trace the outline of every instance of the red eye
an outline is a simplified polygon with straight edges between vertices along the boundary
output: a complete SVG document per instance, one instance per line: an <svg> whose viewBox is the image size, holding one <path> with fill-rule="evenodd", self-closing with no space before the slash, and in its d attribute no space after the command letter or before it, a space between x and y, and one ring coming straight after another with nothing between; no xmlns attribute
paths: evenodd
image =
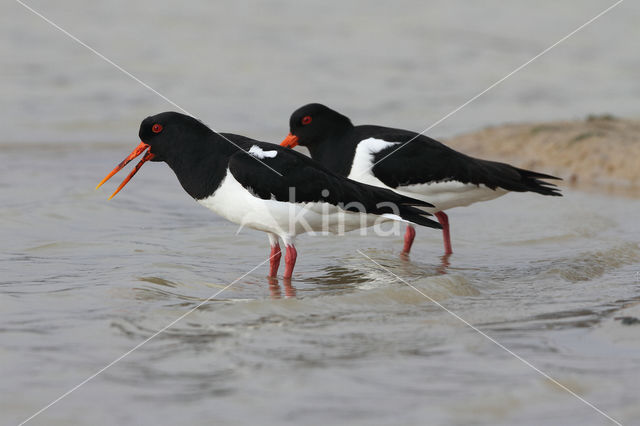
<svg viewBox="0 0 640 426"><path fill-rule="evenodd" d="M152 132L156 133L160 133L163 129L163 126L159 124L154 124L152 127Z"/></svg>
<svg viewBox="0 0 640 426"><path fill-rule="evenodd" d="M311 123L312 121L312 117L310 116L307 116L303 117L302 121L301 121L303 125L306 125Z"/></svg>

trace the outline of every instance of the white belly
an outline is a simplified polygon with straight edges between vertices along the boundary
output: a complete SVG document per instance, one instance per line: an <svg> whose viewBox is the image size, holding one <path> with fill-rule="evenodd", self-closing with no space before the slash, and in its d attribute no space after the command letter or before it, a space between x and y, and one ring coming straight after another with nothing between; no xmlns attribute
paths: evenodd
<svg viewBox="0 0 640 426"><path fill-rule="evenodd" d="M228 170L227 175L220 186L214 194L198 202L228 220L246 227L276 234L284 238L292 237L306 232L333 233L338 234L388 221L402 219L398 217L373 215L346 211L329 203L322 202L294 203L278 201L274 199L266 200L255 196L238 182Z"/></svg>
<svg viewBox="0 0 640 426"><path fill-rule="evenodd" d="M456 207L463 207L477 202L490 200L502 196L509 191L499 188L494 190L484 185L467 184L456 181L448 181L435 183L400 186L393 190L403 195L426 201L434 205L436 209L426 209L432 212L443 210L447 210Z"/></svg>

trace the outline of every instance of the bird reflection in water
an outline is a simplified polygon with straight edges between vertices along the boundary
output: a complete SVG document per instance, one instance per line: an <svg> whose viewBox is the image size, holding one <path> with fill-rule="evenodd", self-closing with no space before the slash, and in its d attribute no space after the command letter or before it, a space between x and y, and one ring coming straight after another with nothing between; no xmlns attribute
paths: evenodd
<svg viewBox="0 0 640 426"><path fill-rule="evenodd" d="M280 288L278 279L274 277L267 277L271 296L272 299L281 299L282 297L281 288ZM283 284L285 296L287 298L296 297L296 290L291 283L291 279L283 278Z"/></svg>
<svg viewBox="0 0 640 426"><path fill-rule="evenodd" d="M438 275L442 275L447 274L447 270L450 265L450 258L452 255L452 253L444 254L444 255L440 256L440 264L436 266L435 270ZM399 256L401 260L406 262L410 262L410 258L408 252L402 251Z"/></svg>
<svg viewBox="0 0 640 426"><path fill-rule="evenodd" d="M353 268L349 268L342 266L333 266L322 269L323 274L315 277L309 277L305 280L312 285L315 291L330 291L334 294L344 293L348 293L356 290L358 285L372 280L371 270L363 271ZM274 277L267 277L268 279L270 294L272 299L281 299L283 296L281 287L278 279ZM439 275L447 274L447 270L450 265L450 258L453 254L446 254L439 257L441 263L434 265L435 273ZM292 284L290 279L282 279L282 286L284 289L284 297L289 298L296 297L297 293L296 289ZM406 262L410 262L409 254L402 252L399 259Z"/></svg>
<svg viewBox="0 0 640 426"><path fill-rule="evenodd" d="M448 253L449 254L445 254L440 257L441 263L436 269L436 270L438 274L443 275L447 273L447 269L450 265L450 261L449 260L452 254Z"/></svg>

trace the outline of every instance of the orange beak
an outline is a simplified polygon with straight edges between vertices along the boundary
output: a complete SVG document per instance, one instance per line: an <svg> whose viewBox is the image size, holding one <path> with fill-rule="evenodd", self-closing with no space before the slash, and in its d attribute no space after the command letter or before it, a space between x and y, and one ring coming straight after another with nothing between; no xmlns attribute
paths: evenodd
<svg viewBox="0 0 640 426"><path fill-rule="evenodd" d="M141 142L129 155L105 177L95 188L97 189L129 163L129 162L137 157L150 147L147 143ZM109 198L109 200L113 198L129 181L138 171L145 162L153 158L154 156L149 149L139 162L125 179L116 190Z"/></svg>
<svg viewBox="0 0 640 426"><path fill-rule="evenodd" d="M280 144L282 146L290 148L293 148L298 145L298 137L290 133L288 135Z"/></svg>

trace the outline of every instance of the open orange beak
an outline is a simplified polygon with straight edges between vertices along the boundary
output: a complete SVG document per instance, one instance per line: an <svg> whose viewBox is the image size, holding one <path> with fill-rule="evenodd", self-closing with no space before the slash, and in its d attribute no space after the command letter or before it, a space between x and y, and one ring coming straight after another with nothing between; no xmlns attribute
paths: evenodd
<svg viewBox="0 0 640 426"><path fill-rule="evenodd" d="M129 163L129 162L137 157L150 147L147 143L141 142L129 155L105 177L96 187L97 189ZM138 171L145 162L153 158L154 156L149 149L139 162L125 179L116 190L109 198L109 200L113 198L130 180Z"/></svg>
<svg viewBox="0 0 640 426"><path fill-rule="evenodd" d="M282 146L290 148L293 148L298 145L298 137L290 133L288 135L280 144Z"/></svg>

